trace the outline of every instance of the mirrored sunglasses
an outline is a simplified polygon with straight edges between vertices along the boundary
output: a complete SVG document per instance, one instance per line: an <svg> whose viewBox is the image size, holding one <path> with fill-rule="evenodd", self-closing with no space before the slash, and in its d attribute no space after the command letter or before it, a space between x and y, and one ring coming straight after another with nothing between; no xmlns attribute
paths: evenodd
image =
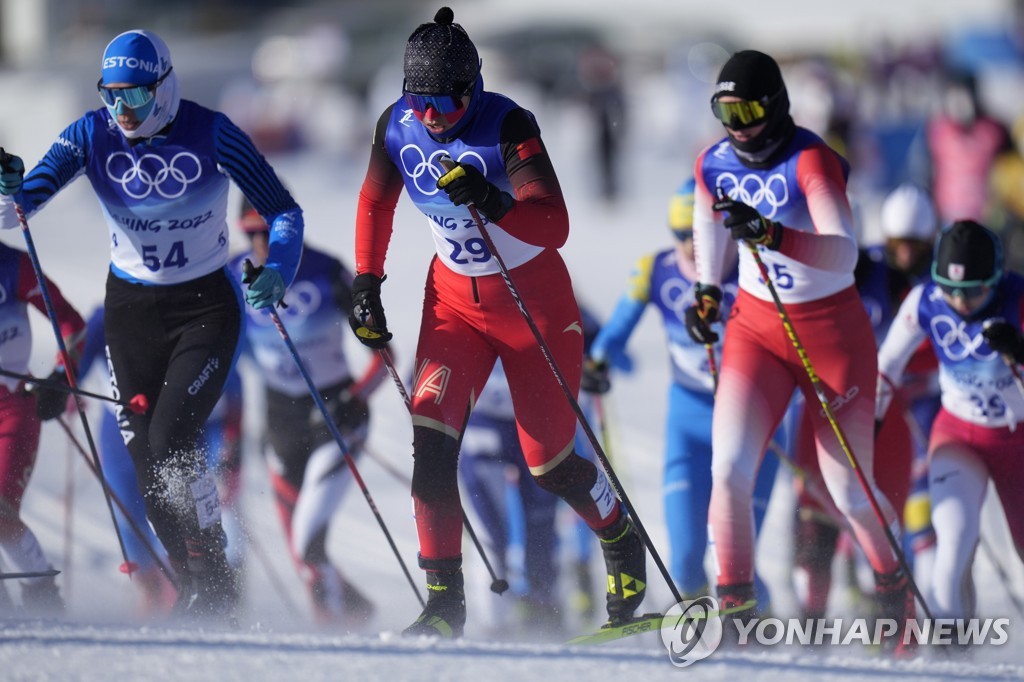
<svg viewBox="0 0 1024 682"><path fill-rule="evenodd" d="M712 100L711 107L714 114L722 123L731 128L737 129L756 125L765 120L767 113L765 106L762 102L745 100L724 102L717 100Z"/></svg>
<svg viewBox="0 0 1024 682"><path fill-rule="evenodd" d="M101 99L108 107L115 107L119 99L126 106L133 109L141 107L149 103L155 95L155 90L167 77L172 71L173 67L152 84L126 87L107 87L103 85L102 78L97 82L97 88Z"/></svg>
<svg viewBox="0 0 1024 682"><path fill-rule="evenodd" d="M432 108L437 112L446 116L464 108L464 104L460 96L448 95L419 95L406 92L404 95L407 105L416 113L421 115L425 114L427 108Z"/></svg>

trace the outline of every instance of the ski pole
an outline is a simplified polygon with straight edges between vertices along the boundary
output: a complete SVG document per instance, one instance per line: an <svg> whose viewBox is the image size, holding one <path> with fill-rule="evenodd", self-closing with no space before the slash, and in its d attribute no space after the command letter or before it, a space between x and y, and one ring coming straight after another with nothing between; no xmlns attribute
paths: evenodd
<svg viewBox="0 0 1024 682"><path fill-rule="evenodd" d="M501 595L510 588L507 580L498 577L489 560L480 541L473 528L469 519L464 510L462 510L463 527L477 550L492 580L490 588L492 592ZM387 349L381 347L378 351L384 364L398 389L410 414L412 410L411 399ZM461 447L461 433L458 446Z"/></svg>
<svg viewBox="0 0 1024 682"><path fill-rule="evenodd" d="M879 504L840 425L835 416L820 380L810 361L805 348L798 338L796 331L774 285L768 270L760 256L755 245L749 241L743 240L753 258L770 293L785 330L801 361L824 413L852 469L857 477L893 551L901 568L906 576L909 585L928 619L932 618L930 610L916 582L906 557L887 522Z"/></svg>
<svg viewBox="0 0 1024 682"><path fill-rule="evenodd" d="M148 399L141 393L134 396L129 400L125 401L109 396L80 389L58 381L35 377L31 375L18 373L0 368L0 375L21 380L27 383L43 388L60 391L73 395L101 400L125 407L135 414L144 414L149 408Z"/></svg>
<svg viewBox="0 0 1024 682"><path fill-rule="evenodd" d="M708 361L708 369L713 381L713 393L717 393L718 381L718 371L715 356L713 344L709 343L704 344L707 353Z"/></svg>
<svg viewBox="0 0 1024 682"><path fill-rule="evenodd" d="M163 559L149 541L148 537L134 520L125 505L110 487L102 471L97 468L90 459L87 453L62 417L58 417L57 421L68 436L69 441L84 459L91 472L98 480L104 492L121 513L130 528L160 570L171 583L177 586L176 574L163 560ZM122 572L128 573L129 579L138 567L136 563L125 558L125 563Z"/></svg>
<svg viewBox="0 0 1024 682"><path fill-rule="evenodd" d="M55 576L61 573L61 571L57 569L46 569L48 570L21 572L0 572L0 580L38 578Z"/></svg>
<svg viewBox="0 0 1024 682"><path fill-rule="evenodd" d="M75 376L75 368L61 333L59 324L25 214L23 209L21 200L15 199L13 203L40 292L56 341L60 357L64 365L64 370L70 387L77 389L77 380ZM102 477L102 467L80 395L73 394L76 406L95 464ZM123 538L116 522L113 505L106 487L103 488L106 502L124 562L129 563ZM0 168L8 168L11 156L0 146Z"/></svg>
<svg viewBox="0 0 1024 682"><path fill-rule="evenodd" d="M610 459L615 459L613 448L611 428L609 424L609 420L605 408L603 399L601 395L596 393L591 396L591 400L594 407L594 415L598 422L602 442L606 452Z"/></svg>
<svg viewBox="0 0 1024 682"><path fill-rule="evenodd" d="M521 296L500 253L485 227L474 204L468 204L467 207L484 242L498 267L504 282L529 328L556 381L563 392L593 448L618 498L626 508L654 561L666 582L676 602L681 603L683 599L631 502L583 411L574 393L554 359L550 349ZM450 157L442 156L439 161L447 173L457 167Z"/></svg>
<svg viewBox="0 0 1024 682"><path fill-rule="evenodd" d="M367 447L364 447L364 452L394 479L400 482L411 486L412 480L410 476L396 467L379 453ZM464 530L469 537L476 543L486 567L491 574L492 582L491 590L500 595L510 587L506 580L497 578L491 566L483 552L475 535L471 533L471 527L464 526Z"/></svg>
<svg viewBox="0 0 1024 682"><path fill-rule="evenodd" d="M422 607L426 607L425 601L419 591L364 481L359 473L354 460L329 411L302 360L294 343L273 306L269 306L268 311L297 368L302 376L314 401L324 418L325 424L339 447L354 479L361 490L372 512L381 528L407 579ZM243 263L243 283L251 285L263 267L256 268L247 257Z"/></svg>
<svg viewBox="0 0 1024 682"><path fill-rule="evenodd" d="M75 462L73 450L73 445L68 441L65 448L65 482L62 502L64 514L63 525L63 560L62 565L71 572L70 576L74 576L73 566L73 547L74 495L75 485L74 466ZM65 595L67 602L71 601L72 583L70 579L65 581Z"/></svg>

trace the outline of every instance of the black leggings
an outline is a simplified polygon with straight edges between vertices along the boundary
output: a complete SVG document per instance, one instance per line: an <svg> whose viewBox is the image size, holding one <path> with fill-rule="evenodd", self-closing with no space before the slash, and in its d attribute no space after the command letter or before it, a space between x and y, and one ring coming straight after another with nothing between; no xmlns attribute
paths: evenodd
<svg viewBox="0 0 1024 682"><path fill-rule="evenodd" d="M105 304L105 333L113 391L127 401L141 392L147 399L150 407L144 415L117 408L118 425L134 462L151 524L173 560L184 560L186 539L198 537L199 520L189 487L205 470L206 456L201 452L200 439L202 429L218 400L236 355L242 322L241 291L223 269L210 274L182 284L157 286L135 284L108 275Z"/></svg>

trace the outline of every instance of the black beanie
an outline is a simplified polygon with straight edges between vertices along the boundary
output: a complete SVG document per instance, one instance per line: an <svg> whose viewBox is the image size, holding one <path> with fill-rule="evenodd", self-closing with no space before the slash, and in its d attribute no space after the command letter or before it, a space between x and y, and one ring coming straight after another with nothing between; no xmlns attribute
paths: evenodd
<svg viewBox="0 0 1024 682"><path fill-rule="evenodd" d="M976 222L971 220L962 220L953 223L941 233L936 244L931 276L935 282L946 287L969 286L979 283L991 286L1001 277L1003 265L1002 250L999 238L995 233Z"/></svg>
<svg viewBox="0 0 1024 682"><path fill-rule="evenodd" d="M450 8L443 7L436 13L433 23L421 24L412 34L407 42L404 59L405 91L416 94L449 95L460 96L467 93L479 74L479 57L476 49L465 30L458 24L453 24L454 14Z"/></svg>
<svg viewBox="0 0 1024 682"><path fill-rule="evenodd" d="M789 112L790 103L781 71L777 63L770 55L754 50L745 50L734 53L724 65L719 74L712 100L722 96L734 96L745 100L762 102L766 109L766 127L755 139L741 142L730 135L730 141L744 163L753 167L764 167L770 165L772 160L795 131L795 126Z"/></svg>
<svg viewBox="0 0 1024 682"><path fill-rule="evenodd" d="M730 95L751 101L759 101L773 96L785 89L781 71L776 61L770 56L759 51L745 50L733 54L722 68L718 77L714 96Z"/></svg>

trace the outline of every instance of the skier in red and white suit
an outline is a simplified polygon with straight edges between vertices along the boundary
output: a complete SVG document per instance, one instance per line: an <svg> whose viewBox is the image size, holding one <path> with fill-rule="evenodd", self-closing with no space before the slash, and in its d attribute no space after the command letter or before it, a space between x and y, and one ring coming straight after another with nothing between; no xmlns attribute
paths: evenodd
<svg viewBox="0 0 1024 682"><path fill-rule="evenodd" d="M426 572L429 597L425 610L405 634L457 637L462 634L465 618L461 546L462 512L457 481L458 447L467 418L498 357L502 362L510 388L524 458L538 485L564 499L600 538L608 571L607 611L611 621L628 620L645 596L645 545L616 497L605 474L574 451L576 417L503 278L495 257L465 204L474 204L520 295L571 390L578 391L583 357L583 328L570 277L558 250L568 237L568 214L558 181L533 115L502 95L484 91L477 50L448 8L441 8L434 22L420 25L406 45L404 94L379 118L358 205L352 327L361 342L375 348L390 339L380 295L396 204L403 189L426 217L437 248L427 278L412 395L414 467L412 489L420 547L419 564ZM444 169L440 160L448 155L458 166Z"/></svg>
<svg viewBox="0 0 1024 682"><path fill-rule="evenodd" d="M707 343L717 339L708 324L718 319L722 263L730 238L754 244L829 400L833 412L891 528L899 532L892 507L872 481L874 398L877 367L872 326L853 283L858 254L851 209L846 194L847 162L816 135L794 124L780 68L770 56L752 50L735 53L721 70L711 106L728 135L697 157L694 227L699 286L696 305L688 311L688 329L697 341ZM709 517L710 535L718 565L718 595L724 606L745 602L753 596L754 536L751 503L755 471L796 387L803 391L811 411L821 473L835 504L845 517L873 567L885 616L902 621L913 614L912 596L884 530L819 403L807 371L782 323L770 292L751 253L744 245L740 250L740 291L730 313L713 418L713 485Z"/></svg>

